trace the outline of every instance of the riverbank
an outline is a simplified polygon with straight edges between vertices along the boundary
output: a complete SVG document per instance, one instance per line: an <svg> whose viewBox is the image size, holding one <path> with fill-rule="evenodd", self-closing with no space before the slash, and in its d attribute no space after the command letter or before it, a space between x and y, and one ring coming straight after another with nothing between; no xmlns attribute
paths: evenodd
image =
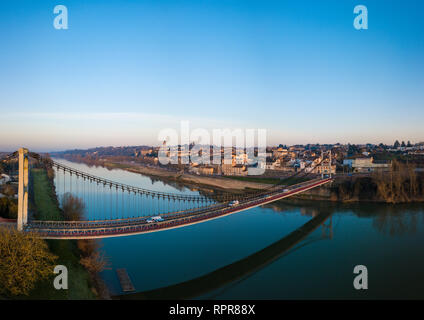
<svg viewBox="0 0 424 320"><path fill-rule="evenodd" d="M401 176L395 172L392 179L388 173L386 176L372 174L365 176L336 176L332 183L308 191L294 196L289 201L327 201L344 203L357 202L367 202L396 204L409 203L420 203L424 202L424 178L421 174L410 177L406 175Z"/></svg>
<svg viewBox="0 0 424 320"><path fill-rule="evenodd" d="M424 174L415 173L407 168L397 165L389 178L389 174L365 174L349 176L345 175L336 175L334 181L330 184L293 196L291 201L299 201L306 200L311 201L354 202L401 203L424 202ZM120 169L165 181L177 183L188 187L209 188L217 191L239 193L249 190L259 190L267 188L281 182L279 178L244 176L230 176L226 177L212 176L201 176L173 171L158 167L127 162L118 162L105 160L94 164L110 169ZM283 184L290 185L305 181L305 178L293 177L285 180Z"/></svg>
<svg viewBox="0 0 424 320"><path fill-rule="evenodd" d="M409 180L405 178L400 182L393 182L393 188L390 181L379 176L371 175L346 176L344 175L334 177L334 181L332 183L292 196L289 201L327 201L344 203L351 202L401 203L424 202L424 179L419 175L415 176L416 182L412 192L410 186ZM244 176L216 177L199 176L185 173L179 173L159 168L149 167L134 164L122 163L105 162L105 167L110 168L119 168L127 171L157 178L162 180L173 181L192 187L207 187L228 192L242 192L250 189L254 189L258 190L267 188L280 182L280 180L275 178L264 178ZM303 178L294 177L284 180L284 184L290 185L306 181L309 178ZM386 190L390 188L394 190L390 194ZM394 175L402 175L395 171Z"/></svg>
<svg viewBox="0 0 424 320"><path fill-rule="evenodd" d="M53 279L48 279L37 284L35 289L30 293L29 297L24 297L31 299L58 299L62 300L97 299L93 285L91 284L89 272L80 264L80 252L77 246L77 242L68 240L46 240L52 253L58 256L57 265L63 265L67 267L68 271L68 290L56 290L53 286ZM62 213L58 205L58 202L45 169L31 169L31 175L33 190L31 209L34 213L34 218L41 220L63 220Z"/></svg>
<svg viewBox="0 0 424 320"><path fill-rule="evenodd" d="M231 179L223 177L216 177L200 176L187 173L183 173L171 171L165 169L145 166L127 163L103 162L103 166L110 169L120 169L135 173L137 173L148 176L159 178L163 180L172 181L192 186L207 187L229 191L242 191L248 189L256 189L258 190L268 188L273 185L276 181L266 180L263 184L264 180L259 180L262 182L255 182L247 180Z"/></svg>

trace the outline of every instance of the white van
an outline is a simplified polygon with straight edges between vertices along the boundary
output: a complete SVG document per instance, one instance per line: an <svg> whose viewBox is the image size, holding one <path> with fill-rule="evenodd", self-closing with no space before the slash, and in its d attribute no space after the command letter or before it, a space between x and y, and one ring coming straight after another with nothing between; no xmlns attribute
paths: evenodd
<svg viewBox="0 0 424 320"><path fill-rule="evenodd" d="M234 200L234 201L229 202L229 206L231 207L236 206L240 203L239 202L238 200Z"/></svg>
<svg viewBox="0 0 424 320"><path fill-rule="evenodd" d="M147 223L151 223L164 221L164 219L160 216L156 216L152 217L146 220Z"/></svg>

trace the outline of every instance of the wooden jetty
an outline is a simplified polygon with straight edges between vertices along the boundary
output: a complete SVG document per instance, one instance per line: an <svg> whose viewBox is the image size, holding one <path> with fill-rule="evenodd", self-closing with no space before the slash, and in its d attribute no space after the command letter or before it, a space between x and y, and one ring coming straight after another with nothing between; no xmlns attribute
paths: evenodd
<svg viewBox="0 0 424 320"><path fill-rule="evenodd" d="M126 270L127 269L122 268L120 269L116 269L116 272L123 292L131 292L135 291L135 289L132 283Z"/></svg>

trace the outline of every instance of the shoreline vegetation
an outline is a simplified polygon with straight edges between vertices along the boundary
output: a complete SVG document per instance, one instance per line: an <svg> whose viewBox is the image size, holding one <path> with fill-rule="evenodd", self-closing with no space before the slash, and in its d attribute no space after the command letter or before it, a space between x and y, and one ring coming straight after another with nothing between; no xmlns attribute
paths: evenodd
<svg viewBox="0 0 424 320"><path fill-rule="evenodd" d="M350 202L369 202L397 204L401 203L424 202L424 174L416 171L413 165L394 160L392 172L377 172L365 174L340 175L331 183L284 200L285 201L297 201L306 200L339 202L343 203ZM64 156L65 160L84 163L90 166L100 166L109 169L120 169L156 178L165 181L173 181L191 187L206 187L216 190L237 193L251 189L260 189L267 188L280 182L280 178L235 176L219 177L197 176L192 174L169 171L162 168L124 162L118 162L110 160L96 161L91 159L86 161L82 158L76 158ZM284 180L284 184L288 185L302 182L308 179L296 177Z"/></svg>
<svg viewBox="0 0 424 320"><path fill-rule="evenodd" d="M57 264L66 266L68 270L69 290L56 290L53 286L52 279L38 283L36 287L27 298L32 299L95 299L97 298L92 289L92 285L90 281L90 277L87 271L80 263L80 253L76 241L64 240L45 240L47 243L51 252L58 256ZM63 212L60 210L58 201L49 177L51 173L42 168L35 168L31 170L31 176L33 188L31 207L35 218L42 220L63 220Z"/></svg>
<svg viewBox="0 0 424 320"><path fill-rule="evenodd" d="M36 287L27 298L32 299L69 299L73 300L86 299L109 299L110 297L107 289L98 273L106 266L99 251L99 246L97 242L90 240L45 240L49 247L50 251L58 257L56 264L66 266L68 270L69 290L58 290L54 289L52 279L38 283ZM68 208L65 210L60 209L59 202L57 198L53 181L54 177L54 171L50 167L44 168L39 167L31 169L31 175L33 190L30 201L31 209L35 217L40 220L67 220L67 216L74 218L78 209L80 216L83 212L84 206L77 197L75 198L70 195L64 199Z"/></svg>
<svg viewBox="0 0 424 320"><path fill-rule="evenodd" d="M419 203L424 202L424 174L415 171L415 167L398 161L393 161L393 170L390 172L375 172L367 175L349 176L337 176L334 182L325 186L294 196L292 200L321 200L344 203L355 202L369 202L395 204L412 203Z"/></svg>
<svg viewBox="0 0 424 320"><path fill-rule="evenodd" d="M276 181L264 180L257 182L246 180L231 179L226 177L219 177L197 176L192 174L168 171L161 168L156 168L133 164L124 164L112 162L105 162L102 166L112 169L117 168L131 172L159 178L163 180L173 181L192 186L208 187L227 191L241 191L247 189L262 189L267 188L276 183Z"/></svg>

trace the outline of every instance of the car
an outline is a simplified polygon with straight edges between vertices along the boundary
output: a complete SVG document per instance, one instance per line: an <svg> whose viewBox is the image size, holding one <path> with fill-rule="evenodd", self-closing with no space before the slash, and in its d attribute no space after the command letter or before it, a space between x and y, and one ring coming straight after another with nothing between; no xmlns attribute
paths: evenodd
<svg viewBox="0 0 424 320"><path fill-rule="evenodd" d="M153 216L155 217L151 217L145 221L148 223L151 223L164 221L164 219L160 216Z"/></svg>
<svg viewBox="0 0 424 320"><path fill-rule="evenodd" d="M229 206L231 207L235 206L239 204L239 201L238 200L234 200L234 201L229 202Z"/></svg>

